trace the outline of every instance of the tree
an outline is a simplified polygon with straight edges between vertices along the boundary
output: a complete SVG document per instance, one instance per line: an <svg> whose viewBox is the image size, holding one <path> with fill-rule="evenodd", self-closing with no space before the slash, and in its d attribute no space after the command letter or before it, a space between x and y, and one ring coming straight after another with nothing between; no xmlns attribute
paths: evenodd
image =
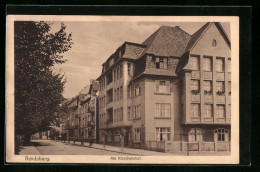
<svg viewBox="0 0 260 172"><path fill-rule="evenodd" d="M55 64L62 64L66 62L62 55L62 54L70 49L72 44L71 33L69 35L65 31L66 27L62 22L60 28L57 32L53 33L50 32L52 23L43 21L39 22L29 21L17 21L14 23L15 43L15 117L15 135L23 135L26 143L30 142L30 136L35 133L48 130L48 128L51 124L55 123L59 116L60 105L64 99L62 94L66 80L61 72L54 72L53 68Z"/></svg>

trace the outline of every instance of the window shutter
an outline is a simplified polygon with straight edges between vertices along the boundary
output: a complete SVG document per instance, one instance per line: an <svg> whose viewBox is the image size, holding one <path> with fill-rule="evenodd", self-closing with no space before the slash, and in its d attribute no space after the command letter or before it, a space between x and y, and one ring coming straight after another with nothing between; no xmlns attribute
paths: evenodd
<svg viewBox="0 0 260 172"><path fill-rule="evenodd" d="M166 81L166 93L170 93L170 81Z"/></svg>
<svg viewBox="0 0 260 172"><path fill-rule="evenodd" d="M141 95L141 86L139 84L139 95Z"/></svg>

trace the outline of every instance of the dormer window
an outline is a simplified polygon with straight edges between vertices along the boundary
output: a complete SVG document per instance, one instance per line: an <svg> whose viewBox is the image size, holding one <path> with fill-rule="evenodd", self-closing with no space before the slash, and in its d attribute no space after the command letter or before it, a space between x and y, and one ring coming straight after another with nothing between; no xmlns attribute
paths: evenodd
<svg viewBox="0 0 260 172"><path fill-rule="evenodd" d="M167 69L168 65L167 66L168 59L163 57L156 57L156 62L155 60L156 66L156 68L159 69Z"/></svg>

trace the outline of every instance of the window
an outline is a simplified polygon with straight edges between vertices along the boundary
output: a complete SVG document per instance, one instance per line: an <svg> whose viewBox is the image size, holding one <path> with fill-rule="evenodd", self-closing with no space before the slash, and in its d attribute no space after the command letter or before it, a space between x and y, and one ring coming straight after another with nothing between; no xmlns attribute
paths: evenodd
<svg viewBox="0 0 260 172"><path fill-rule="evenodd" d="M119 101L120 95L119 88L117 88L117 101Z"/></svg>
<svg viewBox="0 0 260 172"><path fill-rule="evenodd" d="M211 104L209 105L206 104L204 107L205 107L204 112L205 117L212 117L212 105Z"/></svg>
<svg viewBox="0 0 260 172"><path fill-rule="evenodd" d="M119 68L120 68L120 78L122 78L123 74L123 68L121 64Z"/></svg>
<svg viewBox="0 0 260 172"><path fill-rule="evenodd" d="M170 91L170 81L158 81L157 79L156 84L156 93L168 93L169 95Z"/></svg>
<svg viewBox="0 0 260 172"><path fill-rule="evenodd" d="M117 109L117 120L118 122L121 121L120 116L120 109Z"/></svg>
<svg viewBox="0 0 260 172"><path fill-rule="evenodd" d="M120 110L120 121L123 121L123 107L121 107Z"/></svg>
<svg viewBox="0 0 260 172"><path fill-rule="evenodd" d="M214 133L214 140L220 142L229 141L228 130L227 129L219 128L221 129L216 129Z"/></svg>
<svg viewBox="0 0 260 172"><path fill-rule="evenodd" d="M191 81L190 85L190 89L193 90L199 90L199 80L189 80Z"/></svg>
<svg viewBox="0 0 260 172"><path fill-rule="evenodd" d="M194 128L193 128L189 131L188 136L188 141L190 142L203 141L203 136L204 134L202 129Z"/></svg>
<svg viewBox="0 0 260 172"><path fill-rule="evenodd" d="M117 122L117 111L118 110L114 109L114 122Z"/></svg>
<svg viewBox="0 0 260 172"><path fill-rule="evenodd" d="M128 99L129 98L131 97L131 85L129 84L127 88Z"/></svg>
<svg viewBox="0 0 260 172"><path fill-rule="evenodd" d="M171 114L170 116L171 112L171 104L167 104L157 103L154 105L156 106L155 109L155 117L164 118L170 118Z"/></svg>
<svg viewBox="0 0 260 172"><path fill-rule="evenodd" d="M136 83L134 92L135 96L141 95L141 88L139 84L137 84Z"/></svg>
<svg viewBox="0 0 260 172"><path fill-rule="evenodd" d="M131 63L127 63L127 67L128 75L131 75Z"/></svg>
<svg viewBox="0 0 260 172"><path fill-rule="evenodd" d="M218 46L217 45L217 41L214 39L213 38L212 45L214 47Z"/></svg>
<svg viewBox="0 0 260 172"><path fill-rule="evenodd" d="M134 106L134 118L136 119L141 118L140 113L140 106L142 105L138 105Z"/></svg>
<svg viewBox="0 0 260 172"><path fill-rule="evenodd" d="M118 100L116 98L117 96L117 91L118 90L114 89L114 102Z"/></svg>
<svg viewBox="0 0 260 172"><path fill-rule="evenodd" d="M119 80L120 72L119 67L117 67L117 80Z"/></svg>
<svg viewBox="0 0 260 172"><path fill-rule="evenodd" d="M131 107L129 106L127 110L127 118L128 120L131 119Z"/></svg>
<svg viewBox="0 0 260 172"><path fill-rule="evenodd" d="M117 73L116 75L117 71L116 70L118 69L114 69L114 83L116 80Z"/></svg>
<svg viewBox="0 0 260 172"><path fill-rule="evenodd" d="M229 80L228 85L228 91L231 92L231 82Z"/></svg>
<svg viewBox="0 0 260 172"><path fill-rule="evenodd" d="M216 81L216 85L217 93L219 91L220 92L224 92L224 82L220 81L218 81L217 83Z"/></svg>
<svg viewBox="0 0 260 172"><path fill-rule="evenodd" d="M170 141L170 128L156 128L156 141Z"/></svg>
<svg viewBox="0 0 260 172"><path fill-rule="evenodd" d="M200 116L199 113L199 104L191 104L191 116L194 117L199 117Z"/></svg>
<svg viewBox="0 0 260 172"><path fill-rule="evenodd" d="M141 128L135 128L134 131L134 141L141 141Z"/></svg>
<svg viewBox="0 0 260 172"><path fill-rule="evenodd" d="M212 87L211 81L204 81L204 90L207 91L211 91Z"/></svg>
<svg viewBox="0 0 260 172"><path fill-rule="evenodd" d="M161 58L157 57L156 60L156 68L159 69L167 69L167 60L168 62L167 58L159 57Z"/></svg>
<svg viewBox="0 0 260 172"><path fill-rule="evenodd" d="M191 57L191 69L194 70L199 70L199 57Z"/></svg>
<svg viewBox="0 0 260 172"><path fill-rule="evenodd" d="M111 67L114 63L114 59L112 58L109 62L109 67Z"/></svg>
<svg viewBox="0 0 260 172"><path fill-rule="evenodd" d="M228 72L231 72L231 59L228 59Z"/></svg>
<svg viewBox="0 0 260 172"><path fill-rule="evenodd" d="M123 98L123 88L124 87L120 86L120 100L124 99Z"/></svg>
<svg viewBox="0 0 260 172"><path fill-rule="evenodd" d="M217 105L217 116L220 118L224 118L225 116L225 106L223 105Z"/></svg>
<svg viewBox="0 0 260 172"><path fill-rule="evenodd" d="M224 59L220 58L217 58L216 61L216 71L219 72L224 72Z"/></svg>
<svg viewBox="0 0 260 172"><path fill-rule="evenodd" d="M212 69L211 70L212 66L211 59L210 57L204 57L203 64L203 69L206 71L211 71Z"/></svg>

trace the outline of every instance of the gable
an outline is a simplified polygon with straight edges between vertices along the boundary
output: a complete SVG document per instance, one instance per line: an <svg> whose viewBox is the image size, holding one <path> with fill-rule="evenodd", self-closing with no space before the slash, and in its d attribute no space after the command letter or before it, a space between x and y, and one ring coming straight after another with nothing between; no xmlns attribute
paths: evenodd
<svg viewBox="0 0 260 172"><path fill-rule="evenodd" d="M216 27L215 23L212 23L205 31L204 33L194 46L190 51L191 54L206 55L215 56L226 57L230 57L231 55L231 50L224 37L223 33ZM214 48L213 44L213 40L216 40L216 45Z"/></svg>

